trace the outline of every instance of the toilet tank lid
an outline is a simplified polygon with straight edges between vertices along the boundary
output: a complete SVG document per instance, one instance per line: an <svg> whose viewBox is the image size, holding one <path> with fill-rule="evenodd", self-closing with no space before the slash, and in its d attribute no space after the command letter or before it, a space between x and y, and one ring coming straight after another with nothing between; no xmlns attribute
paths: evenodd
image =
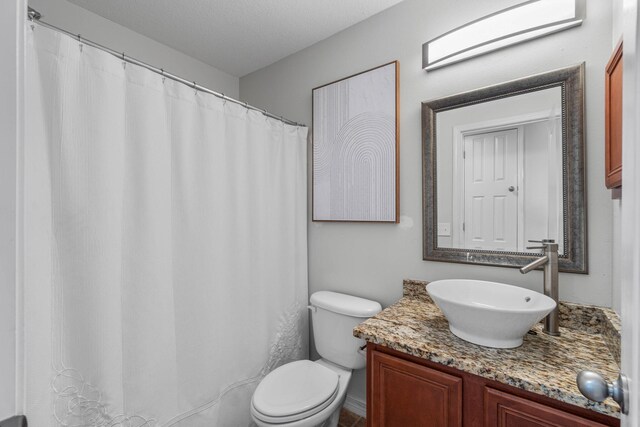
<svg viewBox="0 0 640 427"><path fill-rule="evenodd" d="M321 291L313 293L310 299L311 305L340 314L356 317L369 318L380 312L382 308L378 302L358 297L335 292L325 291Z"/></svg>

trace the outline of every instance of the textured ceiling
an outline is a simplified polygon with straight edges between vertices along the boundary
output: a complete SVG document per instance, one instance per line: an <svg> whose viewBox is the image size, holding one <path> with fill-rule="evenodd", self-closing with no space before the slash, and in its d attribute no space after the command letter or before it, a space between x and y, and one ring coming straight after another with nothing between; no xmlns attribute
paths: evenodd
<svg viewBox="0 0 640 427"><path fill-rule="evenodd" d="M397 3L402 0L108 0L68 0L71 2L153 39L183 52L232 75L241 77L324 39Z"/></svg>

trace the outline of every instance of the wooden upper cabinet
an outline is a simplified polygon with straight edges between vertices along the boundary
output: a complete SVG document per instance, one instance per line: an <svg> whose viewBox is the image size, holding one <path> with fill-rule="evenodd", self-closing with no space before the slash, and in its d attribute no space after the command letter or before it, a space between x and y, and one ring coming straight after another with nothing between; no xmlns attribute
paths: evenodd
<svg viewBox="0 0 640 427"><path fill-rule="evenodd" d="M462 427L462 379L458 377L407 361L382 353L373 351L369 367L372 371L368 385L372 406L367 409L373 412L368 415L368 426L401 427L419 426L432 427Z"/></svg>
<svg viewBox="0 0 640 427"><path fill-rule="evenodd" d="M623 61L622 59L623 47L622 41L620 41L606 67L605 78L605 181L606 187L610 189L622 186L622 112L623 80Z"/></svg>
<svg viewBox="0 0 640 427"><path fill-rule="evenodd" d="M485 390L484 408L485 420L484 427L604 427L606 425L567 413L563 411L487 387Z"/></svg>

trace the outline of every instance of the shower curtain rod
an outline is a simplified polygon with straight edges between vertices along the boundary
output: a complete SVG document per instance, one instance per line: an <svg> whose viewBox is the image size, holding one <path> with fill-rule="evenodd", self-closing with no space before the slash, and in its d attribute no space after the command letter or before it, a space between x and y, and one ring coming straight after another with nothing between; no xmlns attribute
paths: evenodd
<svg viewBox="0 0 640 427"><path fill-rule="evenodd" d="M127 62L140 66L160 75L193 88L195 90L207 93L229 102L243 106L247 109L257 111L268 117L278 120L286 124L297 126L306 126L304 125L273 114L264 109L252 106L247 103L230 97L197 84L195 81L191 82L171 73L164 71L164 69L155 67L125 54L124 52L121 53L92 41L85 38L82 38L80 34L74 34L68 31L45 22L41 20L42 15L36 10L28 6L28 17L30 21L51 29L55 31L60 32L78 40L78 42L97 48Z"/></svg>

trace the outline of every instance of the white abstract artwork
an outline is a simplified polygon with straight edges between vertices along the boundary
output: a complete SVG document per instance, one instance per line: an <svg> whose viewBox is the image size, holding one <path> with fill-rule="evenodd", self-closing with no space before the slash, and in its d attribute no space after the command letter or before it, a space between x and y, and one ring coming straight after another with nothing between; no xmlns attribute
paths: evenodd
<svg viewBox="0 0 640 427"><path fill-rule="evenodd" d="M313 221L323 221L398 222L398 157L397 112L397 83L398 61L313 89Z"/></svg>

